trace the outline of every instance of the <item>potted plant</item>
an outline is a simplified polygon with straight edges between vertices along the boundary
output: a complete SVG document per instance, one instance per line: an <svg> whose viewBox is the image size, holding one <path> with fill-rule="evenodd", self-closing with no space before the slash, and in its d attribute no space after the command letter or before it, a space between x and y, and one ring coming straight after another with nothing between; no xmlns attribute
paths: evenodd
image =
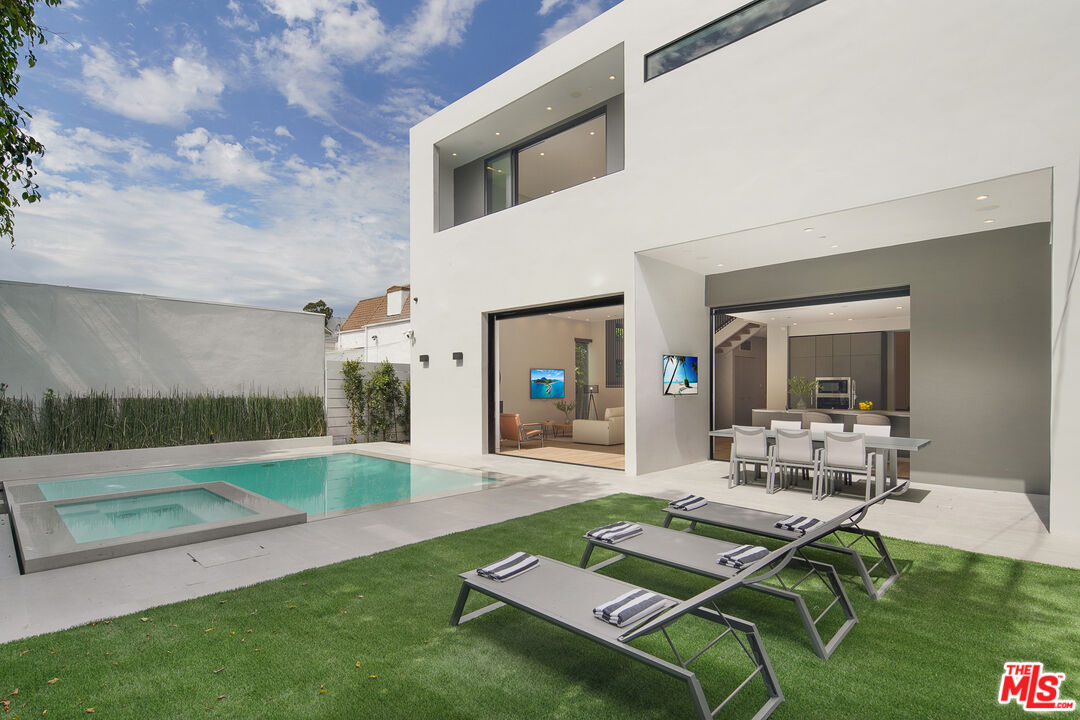
<svg viewBox="0 0 1080 720"><path fill-rule="evenodd" d="M564 413L565 421L566 425L571 423L571 413L575 407L575 403L572 401L567 402L566 400L557 400L555 404L556 409Z"/></svg>
<svg viewBox="0 0 1080 720"><path fill-rule="evenodd" d="M818 389L818 384L816 380L810 378L799 376L791 376L788 381L788 386L789 394L796 397L796 407L800 409L804 409L808 407L808 401L812 402L814 396Z"/></svg>

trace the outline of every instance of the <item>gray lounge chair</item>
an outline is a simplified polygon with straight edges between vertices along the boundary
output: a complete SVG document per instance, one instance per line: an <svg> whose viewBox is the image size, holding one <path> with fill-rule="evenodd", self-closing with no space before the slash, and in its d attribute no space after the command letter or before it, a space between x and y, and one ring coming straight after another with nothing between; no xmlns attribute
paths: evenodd
<svg viewBox="0 0 1080 720"><path fill-rule="evenodd" d="M837 571L830 565L801 557L801 550L796 549L786 554L774 563L775 575L746 581L743 587L792 601L804 625L815 653L827 660L858 621L853 607L841 584ZM628 556L637 557L720 580L727 580L739 573L736 569L718 564L718 553L735 548L738 544L655 526L642 524L642 533L613 545L585 535L587 546L580 562L580 567L586 568L594 549L600 547L620 554L594 566L589 570L596 570ZM816 618L812 616L803 597L797 590L803 582L816 577L832 594L834 598ZM817 625L836 604L842 611L846 619L828 641L823 641ZM806 568L806 573L793 582L785 583L779 574L789 563ZM779 581L780 587L763 583L766 579ZM817 536L811 533L807 543Z"/></svg>
<svg viewBox="0 0 1080 720"><path fill-rule="evenodd" d="M850 518L811 543L812 547L847 555L854 564L870 597L877 601L899 577L899 572L879 532L858 526L871 506L886 499L891 495L905 492L909 482L905 481L856 507ZM662 508L667 515L663 525L666 529L675 518L690 521L687 531L693 531L699 523L736 530L760 536L790 541L800 538L800 533L775 528L775 523L784 519L786 515L719 503L710 502L702 508L686 511L668 507ZM856 545L862 541L869 543L880 558L868 569ZM877 586L871 573L883 563L889 575Z"/></svg>
<svg viewBox="0 0 1080 720"><path fill-rule="evenodd" d="M622 654L686 683L698 720L710 720L756 676L760 676L768 697L752 720L766 720L784 699L775 674L755 625L720 611L716 603L720 597L742 585L745 577L779 555L777 551L750 566L737 575L701 593L634 627L620 628L593 617L592 609L634 588L630 584L545 557L531 570L505 582L489 580L472 571L460 575L463 582L451 619L451 626L472 620L504 605L511 605ZM725 636L738 642L754 669L717 707L710 707L696 673L688 668ZM724 628L718 636L699 650L681 653L676 647L676 639L668 634L668 628L689 614L715 622ZM631 646L634 639L659 632L663 634L674 654L675 663ZM470 591L478 592L499 601L462 616Z"/></svg>

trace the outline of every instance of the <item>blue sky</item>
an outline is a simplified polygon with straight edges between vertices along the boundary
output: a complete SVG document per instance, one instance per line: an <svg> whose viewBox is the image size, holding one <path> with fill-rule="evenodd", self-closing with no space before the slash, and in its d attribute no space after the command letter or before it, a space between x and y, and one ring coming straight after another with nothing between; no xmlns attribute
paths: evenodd
<svg viewBox="0 0 1080 720"><path fill-rule="evenodd" d="M65 0L60 8L39 8L38 21L54 33L34 69L24 69L19 101L33 113L31 132L48 150L37 166L45 202L17 210L15 250L1 249L0 278L297 309L310 299L323 298L343 316L356 301L408 280L408 127L471 91L618 2L614 0L332 0Z"/></svg>

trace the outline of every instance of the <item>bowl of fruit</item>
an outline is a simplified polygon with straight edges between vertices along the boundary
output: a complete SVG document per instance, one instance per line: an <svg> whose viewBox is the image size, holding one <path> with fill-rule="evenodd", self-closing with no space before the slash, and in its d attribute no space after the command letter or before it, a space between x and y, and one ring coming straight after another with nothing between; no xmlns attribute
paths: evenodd
<svg viewBox="0 0 1080 720"><path fill-rule="evenodd" d="M866 401L864 402L859 402L859 410L871 410L873 407L873 401Z"/></svg>

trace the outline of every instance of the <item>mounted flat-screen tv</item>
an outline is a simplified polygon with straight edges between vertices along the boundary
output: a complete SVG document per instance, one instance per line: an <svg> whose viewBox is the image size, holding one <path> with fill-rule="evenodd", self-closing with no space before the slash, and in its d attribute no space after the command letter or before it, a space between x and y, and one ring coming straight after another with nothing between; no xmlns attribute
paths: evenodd
<svg viewBox="0 0 1080 720"><path fill-rule="evenodd" d="M698 358L694 356L668 355L664 354L663 359L663 395L693 395L698 393Z"/></svg>
<svg viewBox="0 0 1080 720"><path fill-rule="evenodd" d="M561 369L530 369L530 399L559 399L565 397L565 371Z"/></svg>

